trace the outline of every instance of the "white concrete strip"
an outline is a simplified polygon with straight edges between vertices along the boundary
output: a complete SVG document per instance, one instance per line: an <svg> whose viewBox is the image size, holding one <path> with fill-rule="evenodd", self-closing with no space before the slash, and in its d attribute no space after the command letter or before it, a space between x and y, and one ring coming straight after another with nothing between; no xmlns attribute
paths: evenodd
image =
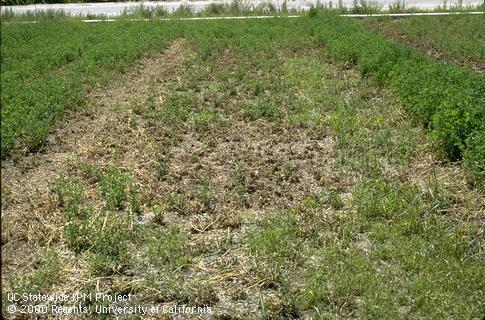
<svg viewBox="0 0 485 320"><path fill-rule="evenodd" d="M423 13L393 13L371 14L343 14L339 16L355 18L380 17L400 17L421 16L440 16L455 15L470 14L477 15L484 14L485 12L430 12L425 13L421 12Z"/></svg>
<svg viewBox="0 0 485 320"><path fill-rule="evenodd" d="M163 18L145 19L141 18L123 19L83 19L82 22L87 23L112 22L119 21L186 21L209 20L231 20L254 19L284 18L298 18L306 16L304 15L259 15L255 16L227 16L205 17L194 17L172 18ZM397 13L393 14L389 13L377 14L343 14L342 17L357 18L384 17L395 17L428 16L462 15L471 14L476 15L485 14L485 12L434 12L430 13ZM37 23L40 21L11 21L5 23L17 23L28 24Z"/></svg>
<svg viewBox="0 0 485 320"><path fill-rule="evenodd" d="M17 5L11 6L0 6L0 11L3 12L9 10L16 14L31 12L51 10L61 10L67 14L76 15L103 15L112 18L131 11L135 10L142 5L146 9L162 8L169 12L175 11L182 6L188 6L195 12L199 12L205 9L212 4L223 4L227 6L231 4L232 0L177 0L175 1L161 1L117 2L77 3ZM244 0L239 4L244 8L269 8L270 4L273 8L281 9L285 6L287 10L306 11L312 6L324 6L330 8L336 8L340 6L347 8L351 8L355 6L355 0ZM406 8L415 8L428 10L442 7L446 2L448 7L461 5L464 7L481 5L484 0L405 0L405 4ZM371 4L383 9L389 9L390 6L395 4L397 0L372 0Z"/></svg>
<svg viewBox="0 0 485 320"><path fill-rule="evenodd" d="M263 16L227 16L205 17L192 17L170 18L138 19L134 18L135 19L85 19L81 22L91 23L100 22L112 22L120 20L125 21L182 21L205 20L230 20L253 19L257 19L280 18L298 18L303 16L301 15L290 15L286 16L272 15Z"/></svg>
<svg viewBox="0 0 485 320"><path fill-rule="evenodd" d="M281 15L261 15L257 16L227 16L205 17L193 17L177 18L143 19L122 19L125 21L148 21L152 20L159 21L181 21L204 20L230 20L253 19L283 18L295 18L304 17L304 15L289 15L285 16ZM422 16L444 16L449 15L472 14L477 15L481 14L485 14L485 12L434 12L430 13L399 13L393 14L389 13L379 14L343 14L339 16L346 17L355 18L378 17L399 17ZM111 22L119 20L117 19L87 19L82 21L87 23L102 22Z"/></svg>

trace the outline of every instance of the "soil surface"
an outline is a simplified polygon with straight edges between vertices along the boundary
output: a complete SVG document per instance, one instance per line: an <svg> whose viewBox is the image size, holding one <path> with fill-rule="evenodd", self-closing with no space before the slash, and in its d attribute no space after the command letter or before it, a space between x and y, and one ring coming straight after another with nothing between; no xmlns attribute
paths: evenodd
<svg viewBox="0 0 485 320"><path fill-rule="evenodd" d="M277 301L281 299L272 279L264 277L245 247L248 235L265 216L279 210L297 208L325 185L339 191L344 201L358 178L357 172L343 172L336 163L340 155L335 139L324 130L313 131L311 127L277 124L264 117L251 121L237 112L239 102L235 99L201 129L194 129L195 123L187 120L180 124L168 125L151 116L153 106L158 106L185 87L184 77L195 72L195 53L184 39L176 39L162 52L146 58L126 70L108 86L95 88L88 93L87 108L69 113L51 135L44 149L34 154L18 156L2 162L2 281L9 273L22 274L36 269L36 256L41 248L63 243L64 213L59 209L52 191L53 182L65 175L78 177L86 181L85 196L97 210L102 210L104 203L99 191L99 184L87 174L86 166L105 168L114 163L131 174L132 181L140 196L141 210L135 221L141 225L155 223L180 229L187 239L186 251L193 257L187 268L183 270L183 283L191 290L181 299L181 292L165 293L153 288L143 288L148 302L169 305L183 301L189 305L210 305L217 319L237 319L242 316L261 317L262 298ZM74 292L89 283L99 291L127 291L144 281L150 270L134 268L127 273L103 277L90 276L86 265L65 247L61 276L53 292ZM453 176L462 174L456 166L440 166L434 156L424 159L419 159L411 172L396 172L396 179L419 181L436 172L448 182ZM334 76L354 79L359 76L351 68ZM156 203L166 204L161 222L154 209ZM351 86L340 93L350 99L359 92ZM226 50L219 57L223 63L230 65L232 53ZM334 214L328 209L324 216ZM205 86L212 86L209 79ZM199 315L203 319L211 316Z"/></svg>

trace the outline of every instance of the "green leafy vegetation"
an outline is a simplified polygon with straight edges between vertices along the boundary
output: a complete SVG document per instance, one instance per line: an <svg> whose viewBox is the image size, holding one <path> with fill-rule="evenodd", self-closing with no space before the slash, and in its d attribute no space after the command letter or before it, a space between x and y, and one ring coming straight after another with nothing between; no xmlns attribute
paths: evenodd
<svg viewBox="0 0 485 320"><path fill-rule="evenodd" d="M24 61L12 54L27 56L53 55L47 42L76 36L105 41L99 48L114 46L105 59L101 50L94 60L82 58L41 70L34 77L55 71L54 79L71 80L61 72L69 70L77 77L90 107L70 115L75 121L60 122L44 153L12 156L2 168L2 251L8 257L2 265L7 293L33 289L45 294L65 291L131 293L140 305L164 305L213 306L213 317L222 319L457 318L479 318L483 316L484 276L483 190L468 182L465 172L474 173L476 182L483 181L483 132L480 107L483 78L465 68L439 63L352 22L318 11L315 17L222 21L127 21L89 26L62 21L32 25L2 24L2 33L24 39L33 38L33 42L1 43L6 72L21 77L14 63L24 70L42 63L39 58ZM435 146L456 160L462 157L464 165L443 161ZM19 80L11 89L19 90L23 82ZM66 25L74 32L61 34ZM90 61L93 69L80 68Z"/></svg>
<svg viewBox="0 0 485 320"><path fill-rule="evenodd" d="M115 71L119 71L145 54L163 48L167 42L182 31L177 24L162 32L154 32L149 24L127 23L104 24L96 26L80 23L47 21L40 24L2 26L1 35L3 40L1 48L2 64L1 100L2 108L1 154L3 158L16 151L24 148L28 151L36 151L42 146L53 124L62 117L66 109L81 107L85 100L85 87L106 82Z"/></svg>
<svg viewBox="0 0 485 320"><path fill-rule="evenodd" d="M380 32L388 36L397 41L411 45L426 53L430 53L433 57L450 60L469 66L476 70L484 71L485 67L485 41L482 36L485 32L485 28L482 15L452 15L440 17L411 17L408 19L376 19L364 20L363 24L372 29Z"/></svg>
<svg viewBox="0 0 485 320"><path fill-rule="evenodd" d="M109 166L106 171L106 174L101 177L101 183L102 193L105 198L107 209L112 210L122 208L125 202L130 202L129 208L137 208L136 191L128 174L124 173L118 168L114 166Z"/></svg>
<svg viewBox="0 0 485 320"><path fill-rule="evenodd" d="M16 293L21 294L25 292L29 292L33 294L38 294L44 292L54 285L59 278L61 269L60 260L58 254L54 249L46 248L37 254L35 262L38 267L35 272L26 276L19 276L16 280L17 282Z"/></svg>
<svg viewBox="0 0 485 320"><path fill-rule="evenodd" d="M475 132L485 130L485 78L459 66L434 61L411 49L395 43L358 25L357 23L336 18L332 16L327 16L322 18L330 28L319 28L316 32L318 39L328 46L331 55L336 58L344 60L356 65L362 75L371 77L379 84L389 85L398 96L404 107L413 117L428 127L431 137L435 140L438 147L447 154L451 160L460 159L464 153L468 157L479 158L473 155L475 149L467 145L468 138ZM481 175L481 171L474 171L475 176Z"/></svg>
<svg viewBox="0 0 485 320"><path fill-rule="evenodd" d="M462 313L459 306L474 305L483 289L476 281L484 275L479 245L475 241L482 237L466 220L455 219L449 212L453 199L452 192L432 174L421 184L406 180L402 181L384 168L380 163L382 155L399 166L408 167L410 152L418 153L417 146L407 145L406 140L413 130L411 121L399 121L399 110L388 111L386 117L376 122L376 117L389 107L388 102L363 100L356 96L354 104L332 108L334 136L345 127L353 132L346 136L346 144L338 144L342 159L335 166L342 167L345 177L358 170L358 182L350 187L351 197L342 197L334 190L323 190L290 211L270 213L264 218L248 242L248 249L255 261L255 271L268 287L277 287L280 297L276 305L267 305L266 313L269 317L284 318L290 315L297 317L308 315L315 318L365 318L384 317L401 318L409 316L418 317L473 317L481 312L478 305ZM380 136L390 130L393 138L384 143L379 142ZM445 269L453 273L453 278L444 276ZM369 88L363 86L359 88L364 96ZM354 121L351 129L345 124ZM463 300L466 295L468 303Z"/></svg>

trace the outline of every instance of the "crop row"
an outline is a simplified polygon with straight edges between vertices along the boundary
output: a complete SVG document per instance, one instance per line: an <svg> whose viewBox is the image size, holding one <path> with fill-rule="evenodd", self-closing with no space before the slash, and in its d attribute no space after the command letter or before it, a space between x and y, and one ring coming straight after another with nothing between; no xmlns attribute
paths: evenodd
<svg viewBox="0 0 485 320"><path fill-rule="evenodd" d="M406 43L443 60L448 60L456 62L460 64L472 67L476 71L485 71L485 40L483 36L485 32L484 16L471 14L469 15L429 16L416 16L403 19L390 19L386 18L368 19L362 21L365 26L389 36L402 43Z"/></svg>
<svg viewBox="0 0 485 320"><path fill-rule="evenodd" d="M295 38L294 34L308 35L305 39L324 44L332 57L354 63L363 75L372 77L377 83L391 87L409 114L428 128L432 141L453 160L463 159L465 164L480 182L485 183L485 78L465 68L433 60L413 49L396 43L379 34L372 32L354 21L330 15L318 15L313 19L308 18L237 22L207 21L194 23L190 22L122 22L92 25L55 21L29 25L2 25L1 61L2 65L1 97L2 107L1 154L3 158L20 149L35 151L43 144L54 122L60 119L65 109L83 105L86 89L110 79L115 71L120 71L144 54L160 49L171 39L182 35L191 39L199 55L205 56L218 51L217 42L236 41L235 33L242 33L267 50L279 50L267 41L276 37L289 46L299 47L302 38Z"/></svg>
<svg viewBox="0 0 485 320"><path fill-rule="evenodd" d="M1 69L1 105L2 126L1 135L1 158L11 155L15 150L36 151L43 145L54 123L60 119L66 110L82 106L86 101L85 96L86 90L94 85L106 82L116 71L120 71L129 64L137 60L143 55L155 50L160 50L172 38L181 32L178 24L167 26L162 31L160 25L155 26L160 32L155 32L148 23L123 23L91 25L76 23L50 21L37 24L25 25L2 25Z"/></svg>
<svg viewBox="0 0 485 320"><path fill-rule="evenodd" d="M396 43L379 34L372 32L355 22L328 15L316 18L315 33L318 40L326 46L331 56L351 63L356 66L362 75L372 77L378 84L389 86L412 117L426 126L433 142L453 161L463 159L466 166L479 182L485 182L485 78L465 68L444 62L436 61L413 49Z"/></svg>

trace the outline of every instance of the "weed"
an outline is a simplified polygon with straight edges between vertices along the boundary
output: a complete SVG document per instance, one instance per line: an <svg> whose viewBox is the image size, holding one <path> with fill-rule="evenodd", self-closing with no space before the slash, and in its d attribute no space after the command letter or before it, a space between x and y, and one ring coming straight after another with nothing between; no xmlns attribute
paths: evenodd
<svg viewBox="0 0 485 320"><path fill-rule="evenodd" d="M279 212L273 214L262 222L262 225L257 233L253 235L249 241L248 246L249 251L255 259L256 269L263 279L268 277L273 284L284 284L288 281L289 271L289 262L294 263L294 260L298 260L301 252L301 239L299 239L299 230L297 224L296 214L293 212L287 212L283 213Z"/></svg>
<svg viewBox="0 0 485 320"><path fill-rule="evenodd" d="M194 114L192 118L193 128L194 131L199 132L203 132L207 130L211 125L218 121L219 117L219 116L216 110L214 109L203 108L203 109L195 113Z"/></svg>
<svg viewBox="0 0 485 320"><path fill-rule="evenodd" d="M211 205L212 197L210 188L208 180L204 180L203 184L199 187L198 196L198 200L202 205L205 211L211 210Z"/></svg>
<svg viewBox="0 0 485 320"><path fill-rule="evenodd" d="M154 215L154 220L153 218L154 223L155 223L159 225L165 225L164 214L165 216L166 206L163 204L156 204L152 206L151 209Z"/></svg>
<svg viewBox="0 0 485 320"><path fill-rule="evenodd" d="M185 294L188 296L187 299L190 304L196 306L211 306L215 304L215 303L219 301L215 290L212 284L208 283L204 283L196 282L198 283L188 284L191 288Z"/></svg>
<svg viewBox="0 0 485 320"><path fill-rule="evenodd" d="M337 191L333 190L328 190L330 191L324 191L318 195L319 197L319 201L324 204L328 204L332 209L337 210L342 209L345 205L340 195Z"/></svg>
<svg viewBox="0 0 485 320"><path fill-rule="evenodd" d="M88 182L89 183L95 183L101 180L102 173L101 172L97 167L89 163L85 162L81 163L81 174L84 180Z"/></svg>
<svg viewBox="0 0 485 320"><path fill-rule="evenodd" d="M105 212L102 216L98 217L95 222L90 225L91 230L89 232L90 237L88 250L92 255L90 261L91 270L96 274L105 275L111 274L115 272L119 272L129 264L129 244L139 233L133 229L131 216L127 214L119 215L121 214L110 212Z"/></svg>
<svg viewBox="0 0 485 320"><path fill-rule="evenodd" d="M181 126L185 122L189 116L191 109L195 106L196 102L196 98L193 93L176 93L167 97L163 104L160 116L162 121L166 124L172 126L176 128Z"/></svg>
<svg viewBox="0 0 485 320"><path fill-rule="evenodd" d="M61 269L62 269L59 255L55 250L47 248L38 255L35 262L37 266L35 272L27 276L17 280L19 282L17 289L20 294L27 292L33 294L42 294L42 292L46 292L52 285L54 285L59 278Z"/></svg>
<svg viewBox="0 0 485 320"><path fill-rule="evenodd" d="M290 180L296 169L296 168L289 163L287 162L285 162L279 172L279 174L278 179L281 181L286 181Z"/></svg>
<svg viewBox="0 0 485 320"><path fill-rule="evenodd" d="M128 198L129 205L129 209L131 213L135 213L138 214L141 212L141 208L140 195L139 193L132 184L131 184L129 188L129 200Z"/></svg>
<svg viewBox="0 0 485 320"><path fill-rule="evenodd" d="M311 6L308 12L308 16L312 18L317 16L318 14L318 9L316 7L312 6Z"/></svg>
<svg viewBox="0 0 485 320"><path fill-rule="evenodd" d="M128 200L128 196L132 188L132 184L131 177L120 169L115 166L111 165L106 169L106 173L101 177L101 186L102 192L105 198L107 210L122 209L123 207L123 203Z"/></svg>
<svg viewBox="0 0 485 320"><path fill-rule="evenodd" d="M151 7L143 6L145 5L141 4L140 5L128 8L125 8L121 14L121 17L132 18L155 18L164 17L168 15L169 13L165 8L161 6L157 6L153 8Z"/></svg>
<svg viewBox="0 0 485 320"><path fill-rule="evenodd" d="M158 228L151 229L146 233L145 240L147 242L146 253L151 263L158 267L166 268L171 271L178 269L188 264L190 257L186 254L186 250L184 248L186 239L179 229L174 227L166 229Z"/></svg>
<svg viewBox="0 0 485 320"><path fill-rule="evenodd" d="M480 183L480 184L485 186L485 131L481 130L471 134L466 143L467 147L468 146L464 153L464 159L465 165L474 177L474 179Z"/></svg>
<svg viewBox="0 0 485 320"><path fill-rule="evenodd" d="M188 162L194 163L194 164L199 162L200 161L200 157L199 153L195 152L191 154L188 159L190 161Z"/></svg>
<svg viewBox="0 0 485 320"><path fill-rule="evenodd" d="M280 121L280 111L275 101L272 100L268 97L263 97L248 105L244 109L244 113L249 119L256 120L260 118L267 118L273 121L278 122Z"/></svg>
<svg viewBox="0 0 485 320"><path fill-rule="evenodd" d="M405 11L403 10L407 7L406 6L405 0L396 0L394 3L390 4L389 5L389 12L395 13Z"/></svg>
<svg viewBox="0 0 485 320"><path fill-rule="evenodd" d="M168 195L167 205L167 209L170 211L174 211L181 214L186 214L185 210L187 201L187 198L185 194L180 192L173 192Z"/></svg>
<svg viewBox="0 0 485 320"><path fill-rule="evenodd" d="M167 157L161 157L158 163L158 172L159 176L163 178L165 176L169 173L169 167L168 162L166 158Z"/></svg>
<svg viewBox="0 0 485 320"><path fill-rule="evenodd" d="M360 13L373 13L378 12L381 10L381 6L379 2L371 0L353 0L353 3L351 11L353 13L359 14Z"/></svg>
<svg viewBox="0 0 485 320"><path fill-rule="evenodd" d="M135 129L137 126L137 117L135 113L130 113L129 122L129 124L130 128Z"/></svg>
<svg viewBox="0 0 485 320"><path fill-rule="evenodd" d="M172 16L177 17L189 17L193 15L194 14L194 10L192 6L188 4L183 4L179 6L178 6L176 10L172 13Z"/></svg>
<svg viewBox="0 0 485 320"><path fill-rule="evenodd" d="M235 172L235 176L234 189L236 197L238 201L242 207L247 207L249 206L248 197L246 186L246 175L244 170L239 164L236 168Z"/></svg>
<svg viewBox="0 0 485 320"><path fill-rule="evenodd" d="M210 2L205 8L202 13L204 14L202 15L214 16L221 15L227 11L227 6L221 3L216 3Z"/></svg>
<svg viewBox="0 0 485 320"><path fill-rule="evenodd" d="M61 177L53 184L52 190L55 194L57 198L59 206L64 209L67 214L69 218L82 218L83 212L81 206L84 199L84 188L77 180Z"/></svg>
<svg viewBox="0 0 485 320"><path fill-rule="evenodd" d="M81 220L74 220L70 222L64 226L64 235L66 239L68 245L75 253L80 253L89 249L91 245L92 233L93 231L91 222L87 219L83 219Z"/></svg>

